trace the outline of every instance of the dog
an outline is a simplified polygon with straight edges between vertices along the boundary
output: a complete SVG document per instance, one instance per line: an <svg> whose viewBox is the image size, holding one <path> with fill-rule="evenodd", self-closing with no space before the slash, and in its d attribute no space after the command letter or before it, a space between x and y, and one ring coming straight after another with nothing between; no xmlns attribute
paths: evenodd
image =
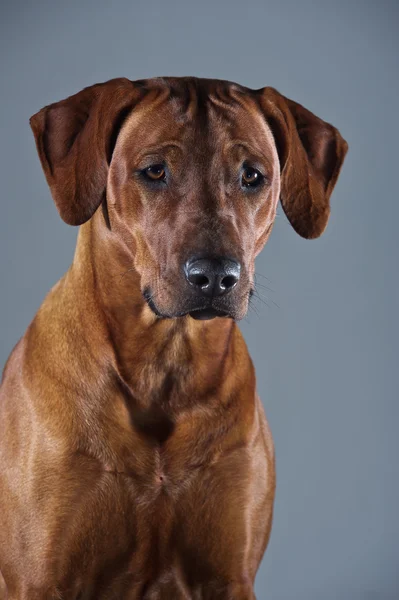
<svg viewBox="0 0 399 600"><path fill-rule="evenodd" d="M67 273L52 289L5 365L0 394L0 600L184 600L254 600L254 579L270 536L275 488L274 444L256 388L254 368L237 322L245 316L254 286L254 260L270 236L279 199L293 229L304 238L318 238L326 227L330 211L329 202L348 148L337 129L273 88L252 89L227 81L186 77L168 77L134 81L121 78L88 87L73 96L43 108L30 119L41 164L59 214L67 224L80 226L74 259Z"/></svg>

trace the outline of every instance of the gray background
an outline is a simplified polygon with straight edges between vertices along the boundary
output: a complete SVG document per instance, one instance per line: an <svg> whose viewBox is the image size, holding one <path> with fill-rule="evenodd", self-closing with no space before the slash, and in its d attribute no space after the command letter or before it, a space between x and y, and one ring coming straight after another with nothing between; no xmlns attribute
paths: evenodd
<svg viewBox="0 0 399 600"><path fill-rule="evenodd" d="M1 203L0 236L0 367L32 318L47 291L68 268L73 255L77 230L62 223L53 205L37 156L27 119L44 105L63 98L90 84L121 75L134 79L159 75L192 75L230 79L251 87L271 85L338 127L351 147L332 199L332 216L326 233L317 241L305 241L293 232L281 208L269 243L257 261L257 271L271 280L258 279L274 291L260 289L269 306L260 302L241 325L257 368L258 384L276 443L278 483L272 539L257 576L256 589L259 600L350 600L399 599L398 370L398 194L398 7L395 2L233 1L163 2L159 1L59 1L2 4L0 18L1 95L0 100L0 159Z"/></svg>

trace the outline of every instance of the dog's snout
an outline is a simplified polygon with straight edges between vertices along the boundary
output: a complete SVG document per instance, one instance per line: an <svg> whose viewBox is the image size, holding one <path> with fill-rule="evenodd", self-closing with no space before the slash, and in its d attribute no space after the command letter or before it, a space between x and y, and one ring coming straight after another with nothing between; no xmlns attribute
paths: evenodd
<svg viewBox="0 0 399 600"><path fill-rule="evenodd" d="M188 261L185 266L185 271L186 277L189 283L194 286L198 294L209 297L225 295L233 289L239 281L241 268L238 262L231 259L221 257L219 258L204 258Z"/></svg>

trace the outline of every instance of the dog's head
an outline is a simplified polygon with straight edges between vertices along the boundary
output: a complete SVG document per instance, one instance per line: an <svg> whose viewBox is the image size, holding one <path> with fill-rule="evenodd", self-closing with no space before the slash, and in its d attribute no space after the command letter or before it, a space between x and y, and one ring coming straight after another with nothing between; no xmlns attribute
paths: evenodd
<svg viewBox="0 0 399 600"><path fill-rule="evenodd" d="M348 147L337 129L270 87L253 90L225 81L183 77L179 78L159 78L133 82L126 79L117 79L87 88L65 100L46 107L30 119L41 162L56 205L62 218L69 224L78 225L89 220L102 203L105 226L132 252L132 265L139 275L142 293L152 310L160 317L176 317L188 314L199 319L227 315L239 320L245 315L252 286L255 258L264 245L271 231L279 198L292 227L304 238L317 238L325 229L330 212L329 201Z"/></svg>

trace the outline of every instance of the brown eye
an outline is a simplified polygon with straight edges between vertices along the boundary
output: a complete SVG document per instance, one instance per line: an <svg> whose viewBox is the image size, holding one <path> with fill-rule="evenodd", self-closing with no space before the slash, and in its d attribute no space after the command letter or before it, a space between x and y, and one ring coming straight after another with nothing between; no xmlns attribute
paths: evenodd
<svg viewBox="0 0 399 600"><path fill-rule="evenodd" d="M143 170L143 174L149 179L153 181L164 181L166 177L165 167L161 164L155 164L157 165L152 165Z"/></svg>
<svg viewBox="0 0 399 600"><path fill-rule="evenodd" d="M242 185L245 187L256 187L262 182L263 176L258 170L251 167L246 167L242 174Z"/></svg>

